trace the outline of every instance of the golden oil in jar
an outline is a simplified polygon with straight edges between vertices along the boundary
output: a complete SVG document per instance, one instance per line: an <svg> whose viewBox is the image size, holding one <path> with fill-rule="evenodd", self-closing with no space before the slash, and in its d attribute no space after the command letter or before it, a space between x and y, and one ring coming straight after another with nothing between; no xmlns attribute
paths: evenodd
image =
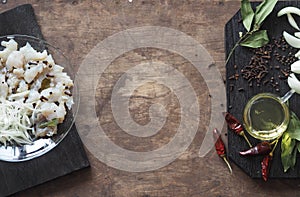
<svg viewBox="0 0 300 197"><path fill-rule="evenodd" d="M244 119L244 124L245 128L250 135L258 139L263 140L271 140L276 138L280 136L287 128L289 121L289 110L287 104L282 101L279 97L273 94L269 93L262 93L257 95L250 99L245 108L243 117Z"/></svg>

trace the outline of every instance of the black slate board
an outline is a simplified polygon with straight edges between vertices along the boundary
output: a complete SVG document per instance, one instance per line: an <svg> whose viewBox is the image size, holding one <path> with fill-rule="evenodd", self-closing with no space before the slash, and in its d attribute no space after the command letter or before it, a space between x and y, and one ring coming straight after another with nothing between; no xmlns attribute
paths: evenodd
<svg viewBox="0 0 300 197"><path fill-rule="evenodd" d="M279 83L280 90L279 92L270 85L262 85L258 88L255 83L250 88L247 81L240 76L237 80L228 78L236 73L241 75L240 71L242 67L248 65L250 59L253 55L253 51L245 47L237 47L237 48L230 60L226 66L226 78L227 100L227 110L241 121L242 118L243 109L247 101L253 96L258 93L265 92L270 92L282 96L289 90L286 80L279 80L278 75L282 74L279 69L269 69L268 77L273 76ZM236 135L232 132L228 130L228 151L229 158L233 161L251 177L256 178L261 178L261 166L260 164L263 158L262 156L248 157L239 156L239 151L249 149L244 139ZM278 17L277 16L278 11L284 7L291 6L300 7L300 2L296 1L287 1L283 2L278 2L272 13L268 17L261 28L267 30L270 39L278 39L284 30L292 34L297 31L290 26L286 16ZM239 32L246 32L241 21L241 14L239 10L228 22L225 27L225 42L226 58L230 51L239 38ZM279 146L276 148L270 171L270 178L300 178L300 158L298 153L297 163L295 167L284 174L280 156L280 141ZM289 101L290 109L296 113L300 118L300 95L294 95ZM279 65L281 69L284 67L273 56L270 63L271 66ZM252 144L258 143L259 141L251 137L246 133ZM295 17L296 21L300 21L300 17ZM259 3L252 3L254 8ZM236 64L237 69L233 68ZM232 89L231 85L234 85L233 90Z"/></svg>
<svg viewBox="0 0 300 197"><path fill-rule="evenodd" d="M32 187L50 180L54 179L72 172L89 166L89 162L86 155L84 148L76 129L74 125L67 136L65 138L59 145L49 152L42 156L32 160L17 163L13 163L0 161L0 196L6 196L28 188ZM26 4L0 14L0 35L17 34L23 34L32 35L39 38L43 38L41 31L35 17L32 5Z"/></svg>

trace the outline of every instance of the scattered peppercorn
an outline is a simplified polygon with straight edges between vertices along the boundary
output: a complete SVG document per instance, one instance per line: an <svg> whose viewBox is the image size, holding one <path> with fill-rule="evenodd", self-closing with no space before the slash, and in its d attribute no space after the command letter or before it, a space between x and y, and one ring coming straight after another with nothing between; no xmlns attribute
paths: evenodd
<svg viewBox="0 0 300 197"><path fill-rule="evenodd" d="M290 65L298 59L293 55L298 51L292 47L290 47L282 36L278 38L273 38L270 43L262 47L255 49L250 49L253 55L247 65L243 66L234 65L235 73L227 79L232 80L238 80L240 76L248 82L249 88L254 86L259 87L269 85L273 88L278 92L280 91L280 83L277 81L283 80L287 80L290 73ZM271 70L274 75L270 76Z"/></svg>

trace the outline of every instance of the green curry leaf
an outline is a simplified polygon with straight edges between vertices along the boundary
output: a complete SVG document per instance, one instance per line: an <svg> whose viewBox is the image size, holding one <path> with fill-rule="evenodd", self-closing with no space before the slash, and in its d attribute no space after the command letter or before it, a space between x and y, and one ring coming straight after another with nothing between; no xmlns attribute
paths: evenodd
<svg viewBox="0 0 300 197"><path fill-rule="evenodd" d="M272 11L275 6L277 2L277 0L264 0L260 5L256 7L255 16L254 15L255 21L254 29L257 30L258 30L265 19Z"/></svg>
<svg viewBox="0 0 300 197"><path fill-rule="evenodd" d="M295 147L292 153L291 164L291 168L295 168L294 167L296 163L297 155L297 148ZM297 146L299 143L296 142Z"/></svg>
<svg viewBox="0 0 300 197"><path fill-rule="evenodd" d="M39 128L53 127L57 126L58 122L58 120L59 119L55 118L50 121L41 123L39 126Z"/></svg>
<svg viewBox="0 0 300 197"><path fill-rule="evenodd" d="M300 121L296 114L295 113L291 111L290 114L290 119L289 124L287 129L284 133L282 137L281 146L281 161L285 172L290 168L294 168L296 161L296 156L297 152L300 152Z"/></svg>
<svg viewBox="0 0 300 197"><path fill-rule="evenodd" d="M247 31L249 32L251 28L252 22L254 18L254 12L249 1L250 0L242 0L241 3L241 12L243 24Z"/></svg>
<svg viewBox="0 0 300 197"><path fill-rule="evenodd" d="M242 46L253 48L258 48L263 46L269 42L269 37L268 39L267 31L265 30L259 30L254 32L245 38L240 44Z"/></svg>
<svg viewBox="0 0 300 197"><path fill-rule="evenodd" d="M261 25L266 18L273 10L278 0L265 0L257 6L255 12L252 10L251 3L247 0L241 0L241 12L243 24L247 31L247 32L243 34L240 38L235 44L228 55L226 60L225 62L226 66L233 53L238 46L241 46L253 48L258 48L263 46L269 42L269 39L266 30L260 30Z"/></svg>
<svg viewBox="0 0 300 197"><path fill-rule="evenodd" d="M290 137L288 132L284 132L283 137L282 135L281 148L281 160L284 170L284 172L287 172L288 169L294 167L296 159L296 155L297 154L293 153L298 151L294 151L296 143L296 140Z"/></svg>
<svg viewBox="0 0 300 197"><path fill-rule="evenodd" d="M299 153L300 151L300 143L297 143L297 147Z"/></svg>
<svg viewBox="0 0 300 197"><path fill-rule="evenodd" d="M42 81L41 86L41 90L42 90L46 89L50 87L51 80L47 78L44 78Z"/></svg>
<svg viewBox="0 0 300 197"><path fill-rule="evenodd" d="M297 117L295 113L291 112L291 115L289 124L288 128L286 132L288 132L290 137L293 139L295 139L299 141L300 141L300 121L298 117Z"/></svg>

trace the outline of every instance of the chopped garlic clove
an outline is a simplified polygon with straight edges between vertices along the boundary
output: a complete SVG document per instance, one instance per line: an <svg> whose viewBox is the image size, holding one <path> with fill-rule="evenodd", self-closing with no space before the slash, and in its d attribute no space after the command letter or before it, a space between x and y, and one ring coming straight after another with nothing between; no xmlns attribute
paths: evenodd
<svg viewBox="0 0 300 197"><path fill-rule="evenodd" d="M26 98L30 92L29 90L26 91L14 94L12 94L8 96L8 100L24 100L25 96Z"/></svg>
<svg viewBox="0 0 300 197"><path fill-rule="evenodd" d="M40 97L40 95L38 91L32 89L32 91L31 89L28 96L28 100L27 98L26 103L33 103L39 101Z"/></svg>
<svg viewBox="0 0 300 197"><path fill-rule="evenodd" d="M25 46L21 47L19 51L25 56L26 61L33 60L37 60L35 61L45 59L47 56L47 52L45 49L43 52L39 52L35 50L35 49L31 47L31 45L27 42Z"/></svg>
<svg viewBox="0 0 300 197"><path fill-rule="evenodd" d="M0 58L4 61L6 61L9 55L12 51L16 51L18 47L18 46L17 42L11 39L12 40L7 41L9 42L3 41L2 40L1 45L5 47L7 47L2 51L0 51Z"/></svg>
<svg viewBox="0 0 300 197"><path fill-rule="evenodd" d="M23 68L23 67L25 63L25 56L19 51L12 51L7 58L6 65L8 71L10 71L14 68Z"/></svg>
<svg viewBox="0 0 300 197"><path fill-rule="evenodd" d="M300 82L295 75L296 74L291 73L290 76L289 75L287 82L288 80L288 84L291 89L295 90L296 93L300 94Z"/></svg>
<svg viewBox="0 0 300 197"><path fill-rule="evenodd" d="M28 66L28 67L25 72L24 74L24 78L27 83L31 83L34 79L39 73L42 73L43 69L43 67L40 63L39 65L32 67Z"/></svg>

